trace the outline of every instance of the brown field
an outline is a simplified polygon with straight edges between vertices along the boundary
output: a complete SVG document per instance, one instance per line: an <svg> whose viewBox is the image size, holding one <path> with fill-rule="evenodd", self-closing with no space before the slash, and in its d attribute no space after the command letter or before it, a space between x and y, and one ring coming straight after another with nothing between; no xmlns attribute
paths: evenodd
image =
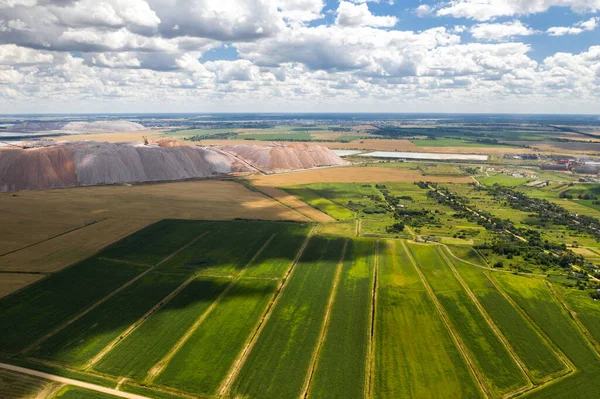
<svg viewBox="0 0 600 399"><path fill-rule="evenodd" d="M399 151L441 153L478 154L488 155L499 154L515 154L532 153L537 152L530 149L519 148L481 147L419 147L408 140L389 140L366 139L353 141L349 143L331 142L320 142L316 141L304 144L319 145L334 149L356 149L386 151ZM200 143L207 146L216 145L248 145L248 141L244 140L204 140ZM273 142L265 141L253 141L251 145L269 145ZM286 142L287 145L293 142Z"/></svg>
<svg viewBox="0 0 600 399"><path fill-rule="evenodd" d="M146 136L151 140L167 137L158 131L139 131L137 132L121 132L99 133L78 134L48 138L55 141L72 141L87 140L101 142L143 142L142 136Z"/></svg>
<svg viewBox="0 0 600 399"><path fill-rule="evenodd" d="M2 399L44 399L53 397L57 390L62 384L23 374L7 370L0 370L0 391Z"/></svg>
<svg viewBox="0 0 600 399"><path fill-rule="evenodd" d="M289 185L317 183L323 182L332 183L343 183L390 182L412 182L424 180L435 182L462 183L469 183L473 181L468 177L432 176L425 177L419 172L412 170L406 170L373 166L366 167L344 167L315 169L306 171L287 173L268 175L261 175L249 176L247 179L255 186L264 186L279 187Z"/></svg>
<svg viewBox="0 0 600 399"><path fill-rule="evenodd" d="M1 298L36 281L44 277L44 275L40 274L30 274L8 273L0 273L0 298ZM1 377L0 379L0 387L1 385Z"/></svg>
<svg viewBox="0 0 600 399"><path fill-rule="evenodd" d="M110 244L156 221L152 219L141 219L109 218L82 228L37 244L0 257L0 271L41 272L54 272L88 257Z"/></svg>
<svg viewBox="0 0 600 399"><path fill-rule="evenodd" d="M314 208L297 198L284 191L274 187L268 186L257 186L256 188L269 196L274 198L278 201L292 208L300 213L317 222L332 222L336 220L328 215Z"/></svg>
<svg viewBox="0 0 600 399"><path fill-rule="evenodd" d="M197 181L134 185L85 187L40 191L22 191L15 194L9 193L0 194L0 243L0 254L49 239L71 229L83 227L86 221L108 218L132 220L138 225L143 222L166 218L195 219L207 219L211 220L241 218L283 220L306 220L297 213L275 201L257 192L253 192L233 181L205 180Z"/></svg>

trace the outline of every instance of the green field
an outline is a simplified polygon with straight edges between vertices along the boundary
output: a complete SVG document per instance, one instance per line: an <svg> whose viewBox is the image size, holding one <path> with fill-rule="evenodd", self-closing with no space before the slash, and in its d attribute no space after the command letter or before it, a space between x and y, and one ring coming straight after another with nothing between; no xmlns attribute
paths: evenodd
<svg viewBox="0 0 600 399"><path fill-rule="evenodd" d="M566 371L566 366L546 342L543 337L527 319L519 313L492 283L485 273L491 273L473 266L451 256L447 250L443 250L469 288L504 336L528 371L532 379L536 382L542 382L553 375Z"/></svg>
<svg viewBox="0 0 600 399"><path fill-rule="evenodd" d="M341 205L321 196L321 195L310 188L298 186L296 187L284 187L283 189L293 195L317 209L333 217L338 220L345 220L354 218L354 212Z"/></svg>
<svg viewBox="0 0 600 399"><path fill-rule="evenodd" d="M91 258L41 281L14 295L4 298L0 302L0 351L13 352L18 351L74 316L81 311L136 276L143 272L146 268L138 266L121 264Z"/></svg>
<svg viewBox="0 0 600 399"><path fill-rule="evenodd" d="M294 270L284 291L242 368L232 387L232 394L246 397L269 398L296 397L301 393L305 378L319 334L336 269L344 242L340 239L328 239L317 237L312 239Z"/></svg>
<svg viewBox="0 0 600 399"><path fill-rule="evenodd" d="M368 356L368 344L371 337L369 327L371 316L371 306L374 272L374 260L375 240L353 240L348 247L348 255L345 260L342 268L340 282L337 288L326 335L319 356L311 383L308 398L338 398L361 397L365 391L366 385L366 360Z"/></svg>
<svg viewBox="0 0 600 399"><path fill-rule="evenodd" d="M155 380L155 384L178 388L192 393L209 394L216 393L220 383L225 377L265 309L274 292L278 282L274 280L239 280L225 296L185 344L175 355L166 368Z"/></svg>
<svg viewBox="0 0 600 399"><path fill-rule="evenodd" d="M421 280L399 241L385 241L380 248L379 283L377 302L375 332L374 381L374 397L382 398L421 397L419 396L456 398L467 397L482 397L464 359L456 347L429 297Z"/></svg>
<svg viewBox="0 0 600 399"><path fill-rule="evenodd" d="M150 317L96 364L94 369L107 374L132 378L142 382L152 367L161 360L185 333L232 281L228 279L222 278L197 277L170 301ZM147 347L152 347L153 351L148 351Z"/></svg>
<svg viewBox="0 0 600 399"><path fill-rule="evenodd" d="M460 335L472 359L486 380L489 390L495 394L503 394L518 389L526 384L526 379L509 353L482 314L478 309L435 247L419 245L410 245L409 249L414 255L429 284L430 284L454 328Z"/></svg>
<svg viewBox="0 0 600 399"><path fill-rule="evenodd" d="M519 395L534 398L593 398L600 387L600 304L591 298L593 282L585 289L570 288L566 270L551 270L551 277L517 275L507 269L490 267L497 258L451 234L470 229L476 243L494 236L471 220L453 218L455 210L428 197L427 191L408 183L379 184L315 184L304 188L333 205L353 214L352 219L320 225L288 222L248 221L163 221L150 226L106 248L98 254L0 300L0 361L113 388L121 381L120 389L152 398L173 399L196 397L284 398L304 396L311 398L497 398ZM363 237L392 218L389 214L364 213L382 201L384 190L409 209L425 210L434 219L396 237L391 234L373 238ZM534 217L526 212L509 209L473 186L453 185L478 208L515 218L515 224L526 227ZM33 395L41 385L32 380L30 390L24 389L22 379L0 371L0 393L4 378L7 391ZM108 396L67 386L53 397L63 398L103 398ZM414 242L426 234L437 235L441 242L452 241L450 246ZM544 233L553 238L556 227Z"/></svg>
<svg viewBox="0 0 600 399"><path fill-rule="evenodd" d="M67 363L78 367L82 366L96 355L107 345L154 306L185 281L185 275L172 275L150 272L125 289L51 337L40 345L33 353L34 357L42 358Z"/></svg>

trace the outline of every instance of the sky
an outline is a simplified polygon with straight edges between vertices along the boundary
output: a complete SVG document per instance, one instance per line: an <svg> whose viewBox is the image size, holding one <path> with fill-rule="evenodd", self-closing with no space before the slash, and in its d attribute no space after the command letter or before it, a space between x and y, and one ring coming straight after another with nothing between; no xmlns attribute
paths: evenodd
<svg viewBox="0 0 600 399"><path fill-rule="evenodd" d="M600 0L161 0L0 0L0 113L189 112L375 112L514 113L600 113Z"/></svg>

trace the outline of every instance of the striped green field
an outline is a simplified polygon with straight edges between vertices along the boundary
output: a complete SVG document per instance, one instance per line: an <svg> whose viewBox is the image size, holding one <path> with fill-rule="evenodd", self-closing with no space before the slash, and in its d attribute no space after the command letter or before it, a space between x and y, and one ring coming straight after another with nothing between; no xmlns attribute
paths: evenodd
<svg viewBox="0 0 600 399"><path fill-rule="evenodd" d="M371 316L371 305L375 260L374 254L375 246L375 240L352 240L348 246L346 258L342 268L340 281L337 287L325 338L316 363L316 368L311 383L308 398L357 398L362 396L365 391L366 375L366 367L368 356L368 345L370 337L369 323Z"/></svg>
<svg viewBox="0 0 600 399"><path fill-rule="evenodd" d="M340 239L329 239L317 236L312 239L295 268L280 298L250 353L231 389L231 395L252 398L271 398L296 397L300 395L316 344L318 339L344 240Z"/></svg>
<svg viewBox="0 0 600 399"><path fill-rule="evenodd" d="M540 383L559 373L566 372L567 365L563 363L556 353L544 339L542 333L537 330L535 325L529 322L498 290L486 274L490 272L484 269L478 268L455 258L446 250L442 248L448 259L456 268L461 277L507 340L525 366L534 382Z"/></svg>
<svg viewBox="0 0 600 399"><path fill-rule="evenodd" d="M423 284L399 241L387 241L381 243L378 279L379 285L377 300L375 331L374 380L373 379L374 397L379 398L427 397L435 398L442 397L449 398L482 397L482 393L478 390L474 377L470 373L466 363L450 336L427 293Z"/></svg>
<svg viewBox="0 0 600 399"><path fill-rule="evenodd" d="M485 318L476 306L440 254L435 246L413 244L409 246L429 284L430 284L449 319L453 327L458 332L476 367L484 377L487 388L493 395L500 395L519 389L527 384L526 377Z"/></svg>

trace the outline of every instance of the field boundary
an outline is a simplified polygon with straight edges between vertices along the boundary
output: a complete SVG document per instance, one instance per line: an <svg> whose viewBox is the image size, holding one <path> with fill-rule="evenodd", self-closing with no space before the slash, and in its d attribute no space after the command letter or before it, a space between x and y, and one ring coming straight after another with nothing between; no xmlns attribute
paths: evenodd
<svg viewBox="0 0 600 399"><path fill-rule="evenodd" d="M307 398L310 389L313 376L318 366L319 356L327 334L332 309L336 299L340 280L344 262L346 259L346 254L349 240L345 239L343 248L342 248L339 261L337 265L333 282L324 317L323 323L321 327L318 340L313 352L309 367L306 374L305 381L300 396L302 398Z"/></svg>
<svg viewBox="0 0 600 399"><path fill-rule="evenodd" d="M378 275L379 263L380 240L376 240L374 252L373 279L370 308L369 329L369 335L367 343L367 356L365 370L365 375L366 379L365 384L365 398L369 398L373 397L374 387L374 373L373 371L375 367L375 341L377 309L377 295L379 287Z"/></svg>
<svg viewBox="0 0 600 399"><path fill-rule="evenodd" d="M446 313L418 265L412 253L403 240L402 244L407 255L420 278L430 299L434 305L439 315L451 336L457 348L463 357L481 392L486 399L490 396L488 392L487 385L484 378L476 367L461 339L457 332L452 325Z"/></svg>
<svg viewBox="0 0 600 399"><path fill-rule="evenodd" d="M507 351L510 356L520 369L527 381L527 384L513 391L509 391L503 395L503 398L514 396L514 395L531 389L535 385L531 379L530 372L526 367L506 338L503 334L469 287L458 272L455 266L446 255L442 249L441 251L438 245L436 248L442 257L444 261L452 271L455 276L471 300L475 305L485 320Z"/></svg>
<svg viewBox="0 0 600 399"><path fill-rule="evenodd" d="M212 312L221 300L229 292L245 271L258 257L271 242L275 238L276 234L273 234L258 250L239 272L226 288L221 293L202 314L163 358L156 363L149 371L144 381L145 383L150 383L160 374L165 370L171 360L185 344L204 321Z"/></svg>
<svg viewBox="0 0 600 399"><path fill-rule="evenodd" d="M279 285L261 318L258 322L252 334L251 333L243 348L233 363L230 369L219 386L217 395L222 396L226 396L231 388L231 385L239 373L247 358L254 346L259 336L270 317L281 296L281 292L286 288L289 280L292 275L299 260L309 243L317 227L313 227L310 231L282 279Z"/></svg>

